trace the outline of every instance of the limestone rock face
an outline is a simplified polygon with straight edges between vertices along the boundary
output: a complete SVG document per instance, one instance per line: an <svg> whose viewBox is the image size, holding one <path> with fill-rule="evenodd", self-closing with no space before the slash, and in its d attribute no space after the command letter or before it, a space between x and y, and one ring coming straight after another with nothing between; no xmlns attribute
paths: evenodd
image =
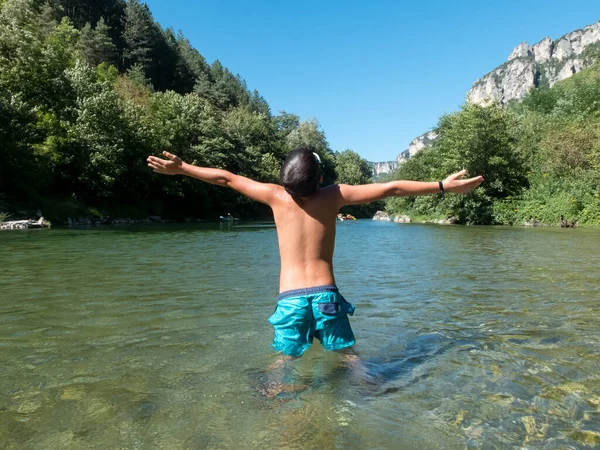
<svg viewBox="0 0 600 450"><path fill-rule="evenodd" d="M520 99L524 97L535 84L535 66L534 61L518 59L510 62L503 74L501 86L504 97L512 99Z"/></svg>
<svg viewBox="0 0 600 450"><path fill-rule="evenodd" d="M509 100L520 99L524 97L535 84L536 75L535 66L535 61L531 58L523 58L519 57L511 60L476 82L467 95L467 101L478 105L487 106L494 102L504 103Z"/></svg>
<svg viewBox="0 0 600 450"><path fill-rule="evenodd" d="M493 102L504 104L512 100L520 100L535 86L545 83L551 87L557 82L569 77L590 65L593 61L588 61L581 56L584 50L590 45L600 41L600 22L594 24L568 34L554 42L551 38L547 37L532 46L528 46L526 42L519 44L510 54L507 62L476 81L467 95L467 101L479 105L486 106Z"/></svg>
<svg viewBox="0 0 600 450"><path fill-rule="evenodd" d="M397 166L396 161L386 161L384 162L371 162L370 164L373 175L376 179L379 176L392 172Z"/></svg>
<svg viewBox="0 0 600 450"><path fill-rule="evenodd" d="M556 60L564 60L570 57L573 53L573 49L571 43L568 39L562 38L556 45L552 55L552 58Z"/></svg>
<svg viewBox="0 0 600 450"><path fill-rule="evenodd" d="M508 58L508 62L514 59L519 58L527 57L531 55L531 51L530 48L526 42L524 42L515 47L511 53Z"/></svg>
<svg viewBox="0 0 600 450"><path fill-rule="evenodd" d="M423 149L429 147L438 136L436 132L431 131L418 136L409 143L408 148L399 154L395 161L379 162L369 162L370 166L373 172L373 177L376 179L382 175L392 172L407 160Z"/></svg>
<svg viewBox="0 0 600 450"><path fill-rule="evenodd" d="M417 137L410 142L407 150L410 158L412 157L417 153L423 149L428 147L438 137L437 133L432 131L427 133L426 133Z"/></svg>
<svg viewBox="0 0 600 450"><path fill-rule="evenodd" d="M384 175L392 172L396 169L410 157L409 151L407 149L398 155L395 161L375 162L369 162L369 164L373 173L373 178L376 179Z"/></svg>
<svg viewBox="0 0 600 450"><path fill-rule="evenodd" d="M539 63L543 63L551 59L553 50L553 42L550 37L546 37L541 41L533 45L530 50L534 58L535 62Z"/></svg>

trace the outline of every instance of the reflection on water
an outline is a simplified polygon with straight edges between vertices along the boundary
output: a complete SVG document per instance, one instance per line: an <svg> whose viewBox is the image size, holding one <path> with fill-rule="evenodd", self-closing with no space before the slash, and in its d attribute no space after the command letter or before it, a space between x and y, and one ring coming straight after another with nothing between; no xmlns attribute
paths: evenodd
<svg viewBox="0 0 600 450"><path fill-rule="evenodd" d="M270 350L271 330L266 320L273 311L278 288L278 255L273 224L205 224L1 233L0 238L0 425L0 447L9 449L152 448L318 448L530 448L561 449L600 445L600 284L597 267L600 262L600 231L406 225L358 221L338 224L337 279L344 296L358 306L353 321L360 364L349 364L343 355L326 353L316 344L301 358L279 369L287 390L267 399L259 389L279 372L266 370L279 360Z"/></svg>

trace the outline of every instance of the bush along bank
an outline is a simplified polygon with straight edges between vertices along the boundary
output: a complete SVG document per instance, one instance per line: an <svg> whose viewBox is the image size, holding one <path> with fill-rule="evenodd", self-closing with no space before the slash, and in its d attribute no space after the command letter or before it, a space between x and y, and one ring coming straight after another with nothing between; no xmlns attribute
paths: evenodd
<svg viewBox="0 0 600 450"><path fill-rule="evenodd" d="M523 101L502 107L496 104L487 107L465 104L459 111L442 117L435 130L439 137L432 145L404 163L390 178L394 179L437 180L465 167L470 175L483 175L486 181L480 188L466 195L447 195L443 201L440 196L389 199L386 203L386 212L391 215L430 218L454 218L462 224L542 225L553 226L600 226L600 63L596 64L549 88L534 88Z"/></svg>

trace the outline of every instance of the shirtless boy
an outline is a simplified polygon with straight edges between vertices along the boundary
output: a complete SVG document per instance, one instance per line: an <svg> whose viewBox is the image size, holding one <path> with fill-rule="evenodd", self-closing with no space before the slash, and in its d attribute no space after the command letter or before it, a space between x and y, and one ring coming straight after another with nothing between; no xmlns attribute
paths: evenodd
<svg viewBox="0 0 600 450"><path fill-rule="evenodd" d="M319 184L322 180L320 159L316 153L304 148L298 148L289 154L281 168L280 185L263 183L219 169L198 167L185 163L179 157L163 151L166 160L152 156L147 157L148 166L158 173L168 175L185 175L209 183L234 189L254 200L269 205L273 212L277 231L281 263L279 290L280 294L275 312L268 320L274 327L274 338L273 347L286 355L297 357L302 355L316 336L326 350L341 350L352 346L356 342L347 316L353 314L355 308L344 299L336 287L333 266L337 214L342 206L364 204L392 196L413 196L447 192L466 193L479 186L484 181L482 176L462 180L465 170L449 176L442 182L397 181L359 185L334 184L320 189Z"/></svg>

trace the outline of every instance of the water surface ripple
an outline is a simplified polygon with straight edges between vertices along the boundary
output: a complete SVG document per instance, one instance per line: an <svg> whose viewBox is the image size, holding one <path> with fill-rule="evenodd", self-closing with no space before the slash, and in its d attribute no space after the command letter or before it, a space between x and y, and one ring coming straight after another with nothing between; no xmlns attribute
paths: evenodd
<svg viewBox="0 0 600 450"><path fill-rule="evenodd" d="M67 229L0 233L0 449L100 449L123 448L200 449L283 448L313 449L534 448L546 449L589 448L600 443L600 230L578 230L406 225L359 221L339 223L335 263L339 289L358 308L352 321L362 364L349 368L340 355L324 352L317 343L299 360L282 369L286 382L298 388L269 400L258 393L274 374L264 370L278 360L270 348L272 332L266 320L275 307L279 262L275 230L272 224L146 226L81 230Z"/></svg>

